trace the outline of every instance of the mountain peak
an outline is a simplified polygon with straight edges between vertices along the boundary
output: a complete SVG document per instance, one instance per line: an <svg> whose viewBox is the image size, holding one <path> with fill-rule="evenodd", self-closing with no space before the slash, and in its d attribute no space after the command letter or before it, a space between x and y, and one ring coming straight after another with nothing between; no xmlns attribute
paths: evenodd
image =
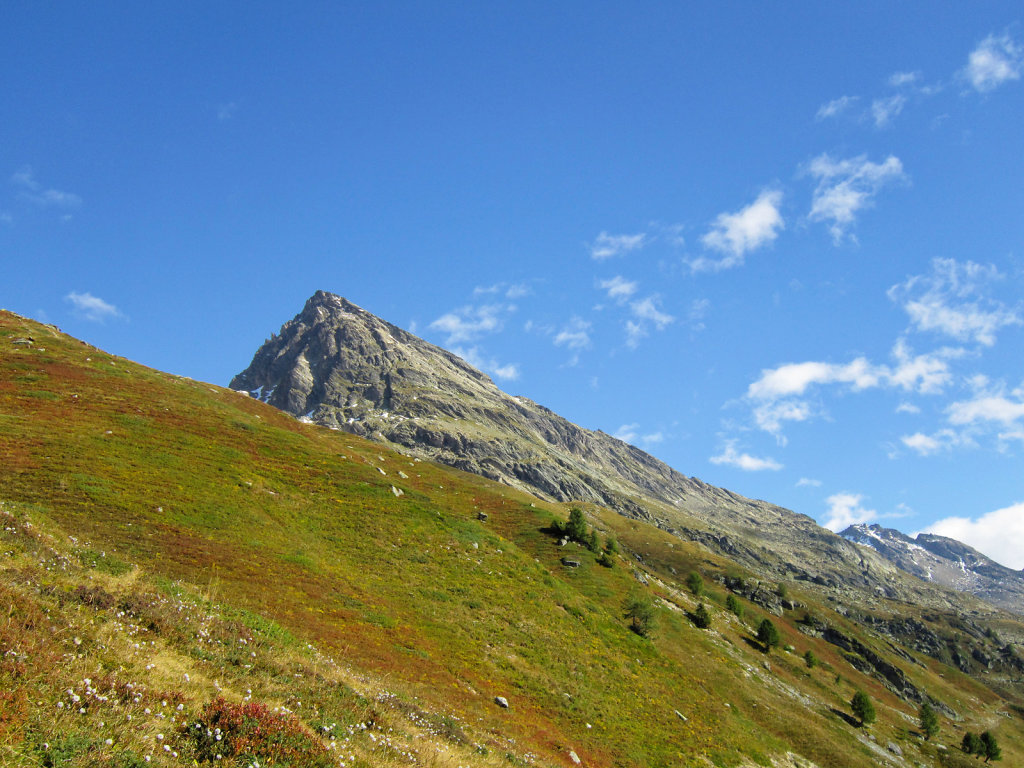
<svg viewBox="0 0 1024 768"><path fill-rule="evenodd" d="M681 537L691 539L762 572L778 568L778 575L824 585L862 584L862 557L849 542L820 527L810 518L761 501L752 500L686 476L634 446L599 431L588 430L531 401L504 393L485 375L455 355L381 319L334 294L318 290L299 313L257 352L250 365L230 385L305 420L377 440L409 454L472 472L550 500L594 503L655 524Z"/></svg>
<svg viewBox="0 0 1024 768"><path fill-rule="evenodd" d="M958 590L971 592L997 605L1019 612L1024 604L1024 574L1002 566L971 547L957 540L934 534L920 533L914 539L899 531L874 524L855 524L843 530L840 535L849 540L874 550L898 567L925 580Z"/></svg>

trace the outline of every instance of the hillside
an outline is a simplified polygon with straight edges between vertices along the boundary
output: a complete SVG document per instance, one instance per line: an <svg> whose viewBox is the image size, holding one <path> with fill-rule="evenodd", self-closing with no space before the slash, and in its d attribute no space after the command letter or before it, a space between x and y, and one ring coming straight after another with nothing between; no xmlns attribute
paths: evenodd
<svg viewBox="0 0 1024 768"><path fill-rule="evenodd" d="M256 353L249 367L233 379L230 386L307 421L373 439L405 452L487 477L550 500L591 502L646 521L774 579L795 580L861 601L878 595L939 609L963 612L973 608L953 594L904 577L904 571L920 577L924 573L876 548L865 549L819 526L810 517L689 478L638 448L599 431L586 430L524 397L511 396L457 356L391 324L339 296L318 290L293 319L285 323ZM978 579L939 579L937 585L997 598L997 604L1024 616L1024 591L986 589Z"/></svg>
<svg viewBox="0 0 1024 768"><path fill-rule="evenodd" d="M604 557L572 541L562 546L557 528L569 506L293 417L238 392L145 368L6 311L0 314L0 587L7 610L0 623L0 758L4 765L187 765L222 752L231 765L394 765L780 766L971 765L956 748L965 730L995 732L1007 765L1024 760L1019 621L974 602L920 608L876 591L870 601L808 581L767 575L700 545L592 502L583 506L601 544L614 537L619 550ZM622 610L628 599L652 600L659 628L647 638L631 630ZM940 713L941 734L927 742L917 732L917 708L927 698ZM848 702L859 688L876 702L878 722L858 728ZM690 573L702 576L711 627L695 626L698 598L684 586ZM781 647L766 653L755 634L764 617L781 630Z"/></svg>

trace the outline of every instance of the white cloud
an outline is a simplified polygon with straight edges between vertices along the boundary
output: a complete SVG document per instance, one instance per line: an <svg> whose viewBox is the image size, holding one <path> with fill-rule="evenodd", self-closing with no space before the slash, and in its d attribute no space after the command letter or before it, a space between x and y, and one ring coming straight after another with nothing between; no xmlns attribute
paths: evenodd
<svg viewBox="0 0 1024 768"><path fill-rule="evenodd" d="M726 444L722 453L709 459L712 464L732 466L747 471L763 471L767 470L774 471L781 470L784 466L771 458L759 458L746 453L739 453L736 448L736 441L730 440Z"/></svg>
<svg viewBox="0 0 1024 768"><path fill-rule="evenodd" d="M591 323L575 316L555 335L553 343L557 346L564 346L572 350L577 350L588 348L591 343L590 335Z"/></svg>
<svg viewBox="0 0 1024 768"><path fill-rule="evenodd" d="M997 332L1004 327L1023 324L1019 312L988 296L988 285L1003 278L994 266L981 265L971 261L958 262L954 259L937 258L932 261L930 273L913 277L890 288L888 294L890 299L902 305L916 330L941 333L961 341L974 341L985 346L993 346Z"/></svg>
<svg viewBox="0 0 1024 768"><path fill-rule="evenodd" d="M53 207L67 209L78 208L83 200L76 194L51 188L44 188L35 178L33 170L30 166L25 166L11 176L12 183L20 189L19 196L41 207Z"/></svg>
<svg viewBox="0 0 1024 768"><path fill-rule="evenodd" d="M873 163L864 156L843 160L834 160L827 154L822 154L810 162L805 171L817 179L809 217L811 221L830 222L829 229L835 243L841 242L847 230L854 222L859 211L873 204L873 199L886 183L906 179L900 160L894 156L889 156L883 163Z"/></svg>
<svg viewBox="0 0 1024 768"><path fill-rule="evenodd" d="M821 106L816 114L815 119L819 121L837 116L843 113L857 101L858 97L854 97L844 96L834 99Z"/></svg>
<svg viewBox="0 0 1024 768"><path fill-rule="evenodd" d="M1009 81L1020 79L1022 67L1024 63L1024 50L1007 33L1000 36L988 35L969 56L967 64L962 73L975 90L982 93L988 92Z"/></svg>
<svg viewBox="0 0 1024 768"><path fill-rule="evenodd" d="M896 94L888 97L876 99L872 102L871 111L872 117L877 128L882 128L888 125L894 118L900 114L906 102L906 97L900 94Z"/></svg>
<svg viewBox="0 0 1024 768"><path fill-rule="evenodd" d="M636 348L641 340L649 335L649 326L653 324L656 330L661 331L675 321L675 317L664 312L658 307L659 298L655 295L630 303L629 307L632 318L625 321L626 343L631 348Z"/></svg>
<svg viewBox="0 0 1024 768"><path fill-rule="evenodd" d="M80 293L72 291L64 299L73 305L75 312L91 322L103 322L108 319L123 318L123 314L115 306L88 292Z"/></svg>
<svg viewBox="0 0 1024 768"><path fill-rule="evenodd" d="M597 260L603 260L622 255L641 248L646 244L648 236L644 233L621 235L612 235L602 231L590 247L591 257Z"/></svg>
<svg viewBox="0 0 1024 768"><path fill-rule="evenodd" d="M951 448L956 443L955 434L949 430L943 430L932 437L919 432L912 435L901 437L902 444L922 456L929 456Z"/></svg>
<svg viewBox="0 0 1024 768"><path fill-rule="evenodd" d="M822 483L820 480L802 477L795 483L796 487L821 487Z"/></svg>
<svg viewBox="0 0 1024 768"><path fill-rule="evenodd" d="M782 425L787 421L803 422L815 416L815 409L804 397L812 388L831 385L842 385L854 392L877 388L893 388L925 394L938 394L952 379L946 360L960 354L962 350L944 349L934 353L915 356L902 339L894 347L892 354L896 364L892 366L874 364L862 356L844 364L815 361L785 364L773 369L762 369L760 377L749 385L744 398L752 405L752 413L757 426L781 439Z"/></svg>
<svg viewBox="0 0 1024 768"><path fill-rule="evenodd" d="M634 281L630 281L620 276L615 277L607 280L600 281L599 285L601 289L606 291L609 298L621 302L626 300L633 296L638 288L638 283Z"/></svg>
<svg viewBox="0 0 1024 768"><path fill-rule="evenodd" d="M501 364L493 358L485 358L476 346L466 349L456 347L452 349L452 353L462 358L473 367L490 374L497 378L507 380L516 380L520 377L519 364Z"/></svg>
<svg viewBox="0 0 1024 768"><path fill-rule="evenodd" d="M840 493L828 497L826 501L829 506L825 522L821 525L837 533L851 525L869 522L879 516L875 510L866 508L861 505L863 498L862 494Z"/></svg>
<svg viewBox="0 0 1024 768"><path fill-rule="evenodd" d="M700 258L689 262L693 271L716 271L742 265L746 253L773 242L785 225L779 209L782 199L782 191L765 189L754 202L735 213L722 213L717 216L709 232L700 239L706 248L724 253L725 257L719 260Z"/></svg>
<svg viewBox="0 0 1024 768"><path fill-rule="evenodd" d="M982 422L996 422L1007 428L1024 417L1024 402L1011 400L1002 395L983 395L967 401L954 402L947 409L948 418L950 423L956 425L972 425Z"/></svg>
<svg viewBox="0 0 1024 768"><path fill-rule="evenodd" d="M785 439L781 434L783 423L787 421L800 422L809 420L814 414L811 406L807 401L793 399L792 400L772 401L757 404L753 410L755 421L759 428L776 436L780 444L785 444Z"/></svg>
<svg viewBox="0 0 1024 768"><path fill-rule="evenodd" d="M429 328L448 334L447 344L457 344L476 339L485 334L497 332L503 328L502 314L513 310L515 307L497 304L477 306L467 306L446 314L430 323Z"/></svg>
<svg viewBox="0 0 1024 768"><path fill-rule="evenodd" d="M896 413L919 414L921 411L920 407L910 403L902 402L896 407Z"/></svg>
<svg viewBox="0 0 1024 768"><path fill-rule="evenodd" d="M990 512L974 519L966 517L951 517L940 520L927 527L924 532L950 537L967 544L1007 567L1015 569L1024 568L1024 502L1019 502L1007 507Z"/></svg>
<svg viewBox="0 0 1024 768"><path fill-rule="evenodd" d="M915 356L902 338L895 345L892 354L898 364L893 369L883 369L883 374L891 386L898 387L908 391L915 391L922 394L936 394L944 390L952 379L947 360L951 358L960 357L964 350L944 348L935 352Z"/></svg>
<svg viewBox="0 0 1024 768"><path fill-rule="evenodd" d="M882 373L880 369L872 365L864 358L858 358L853 361L843 365L820 362L809 362L783 365L775 369L762 370L762 376L748 387L747 397L757 400L772 400L794 395L801 395L811 386L816 384L849 383L857 390L878 386Z"/></svg>
<svg viewBox="0 0 1024 768"><path fill-rule="evenodd" d="M659 310L657 306L657 297L651 296L631 304L631 310L634 316L640 319L652 322L658 330L662 330L676 319L672 316Z"/></svg>

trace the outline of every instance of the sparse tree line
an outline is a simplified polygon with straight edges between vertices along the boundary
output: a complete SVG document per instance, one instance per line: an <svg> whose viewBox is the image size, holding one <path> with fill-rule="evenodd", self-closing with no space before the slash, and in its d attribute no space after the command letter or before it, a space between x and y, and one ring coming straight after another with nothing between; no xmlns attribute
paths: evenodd
<svg viewBox="0 0 1024 768"><path fill-rule="evenodd" d="M602 548L597 530L587 524L583 510L577 507L570 509L569 519L565 522L556 521L551 525L555 533L581 545L590 551L599 554L597 560L599 564L609 568L614 566L614 557L619 550L616 540L610 536L606 538Z"/></svg>
<svg viewBox="0 0 1024 768"><path fill-rule="evenodd" d="M961 748L965 753L979 757L983 757L986 763L995 760L1001 760L1001 749L998 745L995 735L989 731L985 731L979 735L972 732L965 733L961 743Z"/></svg>
<svg viewBox="0 0 1024 768"><path fill-rule="evenodd" d="M634 589L622 604L623 615L629 622L630 629L642 637L650 637L657 628L657 611L655 602L645 591ZM964 736L960 748L967 754L983 758L987 762L1001 760L1001 750L993 733L986 731L980 734L968 732ZM865 728L877 719L875 706L869 695L858 689L850 700L850 709L860 727ZM940 732L939 716L928 700L921 704L918 714L919 733L928 742ZM781 634L770 618L763 618L757 627L756 638L766 654L781 643ZM688 615L696 627L706 629L711 626L712 616L704 601L700 600L696 609ZM696 571L690 571L685 580L686 587L698 600L706 595L703 577ZM742 620L745 606L730 590L725 597L725 608ZM572 515L565 534L576 540L575 534L590 536L593 532L587 532L580 513L574 526ZM810 648L802 656L809 670L822 663ZM777 593L784 596L785 588L781 584ZM813 618L808 612L804 621L809 624ZM836 675L837 684L843 677Z"/></svg>

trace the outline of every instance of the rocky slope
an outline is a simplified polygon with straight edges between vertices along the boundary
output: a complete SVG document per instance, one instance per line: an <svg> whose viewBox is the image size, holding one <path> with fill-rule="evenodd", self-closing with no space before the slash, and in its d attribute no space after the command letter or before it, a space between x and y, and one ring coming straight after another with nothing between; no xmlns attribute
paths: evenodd
<svg viewBox="0 0 1024 768"><path fill-rule="evenodd" d="M749 499L682 474L639 449L602 432L585 430L526 398L510 396L460 358L381 319L339 296L319 290L298 314L259 349L249 367L233 379L230 386L303 419L387 443L410 454L469 471L552 500L592 502L647 521L726 556L768 578L802 581L830 591L837 600L849 589L860 595L896 598L947 609L959 606L949 594L907 578L901 569L889 559L823 529L810 518L761 501Z"/></svg>
<svg viewBox="0 0 1024 768"><path fill-rule="evenodd" d="M872 549L899 568L924 580L960 591L969 592L997 605L1019 613L1024 602L1024 572L1012 570L997 563L979 552L957 540L932 534L920 534L914 539L898 531L877 525L858 524L846 528L841 534L844 538Z"/></svg>

